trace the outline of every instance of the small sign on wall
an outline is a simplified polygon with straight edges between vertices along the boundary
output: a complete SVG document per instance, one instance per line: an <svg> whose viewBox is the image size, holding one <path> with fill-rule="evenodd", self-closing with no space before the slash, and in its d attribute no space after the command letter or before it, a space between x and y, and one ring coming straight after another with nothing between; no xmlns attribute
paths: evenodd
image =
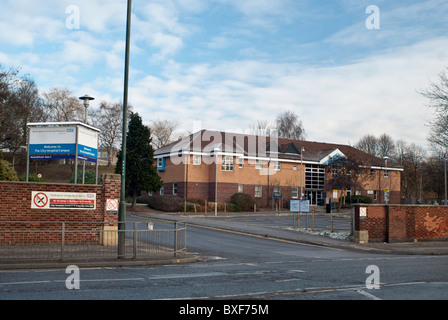
<svg viewBox="0 0 448 320"><path fill-rule="evenodd" d="M73 209L96 210L96 193L76 193L60 192L38 191L32 191L31 200L31 208L36 209Z"/></svg>
<svg viewBox="0 0 448 320"><path fill-rule="evenodd" d="M107 199L106 202L106 214L117 214L118 212L119 200L117 199Z"/></svg>
<svg viewBox="0 0 448 320"><path fill-rule="evenodd" d="M362 217L367 217L367 207L360 207L359 216Z"/></svg>

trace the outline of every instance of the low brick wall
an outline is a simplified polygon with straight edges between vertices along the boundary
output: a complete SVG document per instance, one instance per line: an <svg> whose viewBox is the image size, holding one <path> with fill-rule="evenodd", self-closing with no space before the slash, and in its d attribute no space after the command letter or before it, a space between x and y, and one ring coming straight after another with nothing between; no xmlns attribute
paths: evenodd
<svg viewBox="0 0 448 320"><path fill-rule="evenodd" d="M354 225L355 241L388 242L402 242L420 240L448 240L448 207L444 206L414 205L356 205L354 208Z"/></svg>
<svg viewBox="0 0 448 320"><path fill-rule="evenodd" d="M95 242L100 238L100 230L107 226L116 226L118 219L118 211L106 208L107 199L120 199L120 175L105 174L101 176L101 185L83 185L48 183L12 182L0 181L0 244L31 243L56 243L61 241L62 222L64 222L66 243ZM44 194L53 192L78 193L84 193L95 194L96 209L39 208L33 207L33 192L40 192ZM76 232L83 229L82 233ZM17 223L9 223L13 220Z"/></svg>

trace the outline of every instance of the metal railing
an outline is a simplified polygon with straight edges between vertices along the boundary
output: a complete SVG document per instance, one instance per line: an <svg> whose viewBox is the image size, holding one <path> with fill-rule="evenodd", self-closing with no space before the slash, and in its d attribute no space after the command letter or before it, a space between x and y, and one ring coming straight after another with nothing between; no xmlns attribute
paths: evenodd
<svg viewBox="0 0 448 320"><path fill-rule="evenodd" d="M140 222L126 223L126 230L119 230L118 223L88 222L59 222L37 221L0 221L0 262L4 263L22 261L56 261L112 259L122 258L129 259L141 259L155 257L174 257L186 251L186 224L177 222ZM118 256L118 243L119 233L125 233L125 240L124 255Z"/></svg>

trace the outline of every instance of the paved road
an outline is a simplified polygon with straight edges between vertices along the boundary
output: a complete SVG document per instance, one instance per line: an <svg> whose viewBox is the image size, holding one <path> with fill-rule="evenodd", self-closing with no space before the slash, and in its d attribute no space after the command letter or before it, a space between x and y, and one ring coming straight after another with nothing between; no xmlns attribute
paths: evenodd
<svg viewBox="0 0 448 320"><path fill-rule="evenodd" d="M20 270L0 271L0 299L190 299L288 299L343 299L347 300L396 299L448 299L448 256L379 254L305 244L290 241L269 239L262 236L249 236L239 233L225 232L210 228L189 226L188 231L188 248L201 254L205 261L197 263L146 267L109 267L80 269L79 289L67 290L66 281L71 274L65 273L65 269L37 270ZM373 275L378 276L379 289L368 289L365 283L375 284ZM378 273L365 272L369 266L377 266Z"/></svg>

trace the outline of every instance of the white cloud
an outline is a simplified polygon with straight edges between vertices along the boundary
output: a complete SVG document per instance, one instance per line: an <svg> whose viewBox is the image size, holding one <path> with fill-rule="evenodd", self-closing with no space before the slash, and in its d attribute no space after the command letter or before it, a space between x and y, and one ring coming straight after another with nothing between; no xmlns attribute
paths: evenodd
<svg viewBox="0 0 448 320"><path fill-rule="evenodd" d="M181 65L171 65L171 78L165 80L155 77L146 78L141 83L141 87L134 87L134 93L140 92L138 105L143 116L151 118L154 111L162 119L176 119L188 124L200 119L205 128L245 130L253 120L267 120L273 122L279 112L287 109L296 111L302 120L310 140L314 140L343 143L354 143L367 133L380 134L385 132L397 139L403 138L425 146L427 128L424 123L429 117L423 98L415 91L428 85L428 75L436 75L448 62L447 57L441 55L444 48L448 46L448 38L441 38L398 49L348 65L335 67L308 68L295 64L282 64L247 61L225 62L216 66L199 65L192 68L182 69Z"/></svg>

